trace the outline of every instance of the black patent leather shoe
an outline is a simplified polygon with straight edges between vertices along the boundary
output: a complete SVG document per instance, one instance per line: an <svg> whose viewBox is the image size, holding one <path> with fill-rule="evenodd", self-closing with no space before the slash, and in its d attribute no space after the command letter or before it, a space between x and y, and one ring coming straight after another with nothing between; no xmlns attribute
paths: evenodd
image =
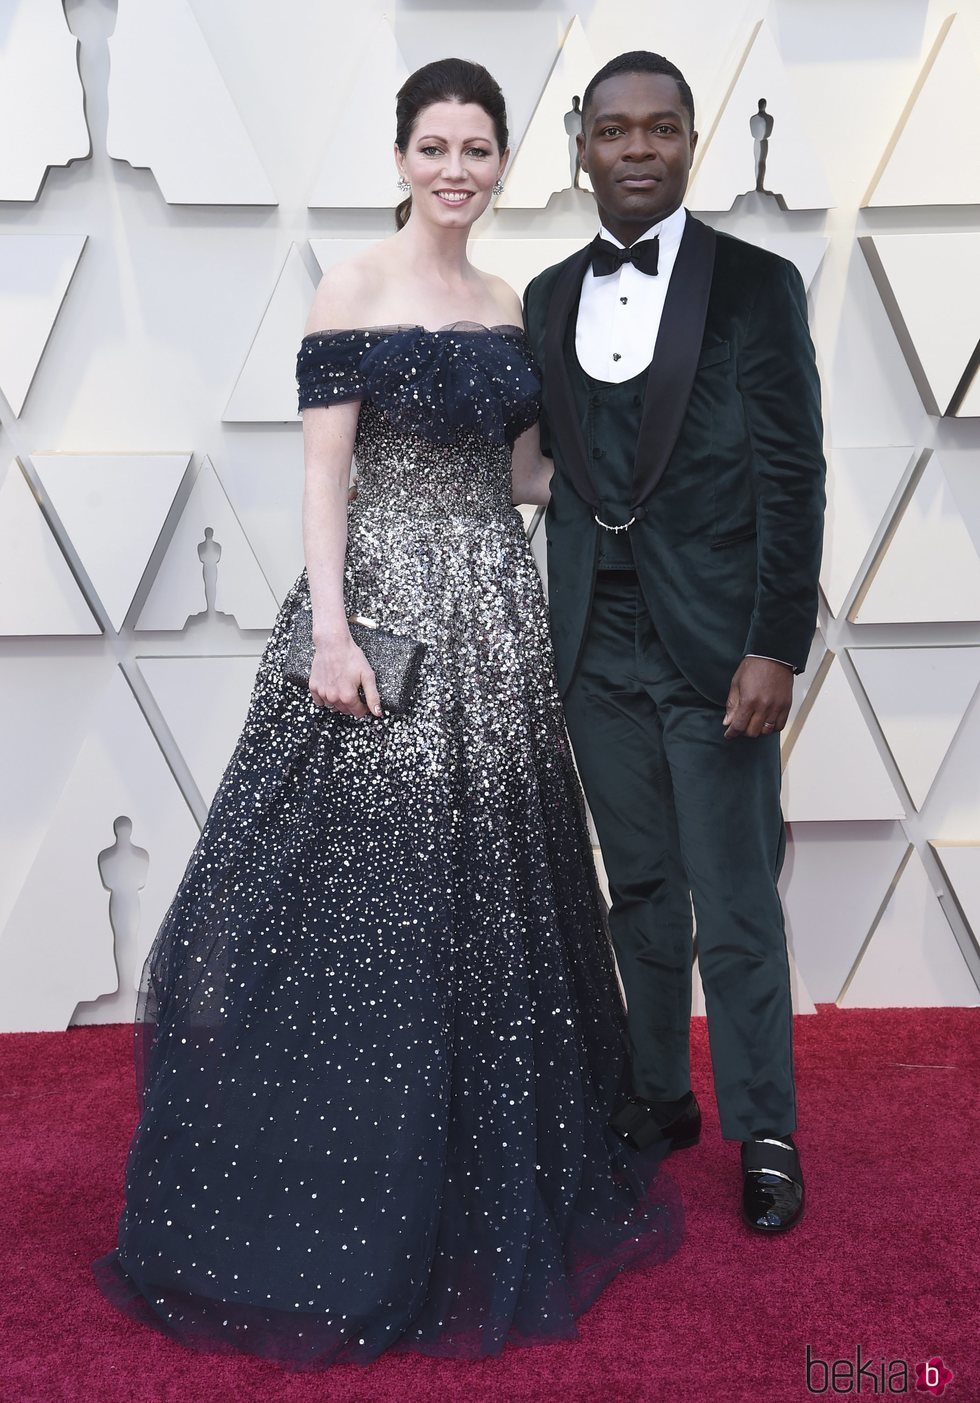
<svg viewBox="0 0 980 1403"><path fill-rule="evenodd" d="M613 1132L634 1150L644 1150L661 1141L668 1141L668 1152L697 1145L701 1132L701 1112L693 1092L688 1092L680 1109L665 1121L656 1106L638 1097L630 1097L610 1118L609 1125Z"/></svg>
<svg viewBox="0 0 980 1403"><path fill-rule="evenodd" d="M742 1216L747 1225L758 1232L769 1234L785 1232L797 1224L803 1216L805 1194L799 1155L794 1145L774 1138L742 1142L741 1158L743 1179Z"/></svg>

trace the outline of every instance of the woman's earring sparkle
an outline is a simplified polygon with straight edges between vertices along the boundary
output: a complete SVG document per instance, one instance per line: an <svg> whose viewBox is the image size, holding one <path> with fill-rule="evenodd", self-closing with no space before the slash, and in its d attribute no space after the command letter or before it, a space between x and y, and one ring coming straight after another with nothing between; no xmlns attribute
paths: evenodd
<svg viewBox="0 0 980 1403"><path fill-rule="evenodd" d="M400 176L397 182L397 187L402 194L406 195L410 193L411 187L409 182L405 176Z"/></svg>
<svg viewBox="0 0 980 1403"><path fill-rule="evenodd" d="M493 195L498 197L503 193L504 187L502 179L498 178L493 187L492 190Z"/></svg>

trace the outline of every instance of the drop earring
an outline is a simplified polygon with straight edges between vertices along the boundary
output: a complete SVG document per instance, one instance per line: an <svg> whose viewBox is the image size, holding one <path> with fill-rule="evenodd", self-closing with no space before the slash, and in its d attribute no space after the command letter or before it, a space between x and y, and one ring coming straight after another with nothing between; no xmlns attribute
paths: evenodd
<svg viewBox="0 0 980 1403"><path fill-rule="evenodd" d="M498 198L503 193L504 187L502 179L498 178L492 188L492 194Z"/></svg>
<svg viewBox="0 0 980 1403"><path fill-rule="evenodd" d="M397 184L397 189L404 195L409 194L411 189L410 183L404 175L399 177Z"/></svg>

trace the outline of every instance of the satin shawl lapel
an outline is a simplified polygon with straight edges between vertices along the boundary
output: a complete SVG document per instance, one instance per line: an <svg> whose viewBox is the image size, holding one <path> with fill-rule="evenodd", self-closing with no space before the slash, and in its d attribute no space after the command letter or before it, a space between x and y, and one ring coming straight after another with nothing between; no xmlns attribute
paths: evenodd
<svg viewBox="0 0 980 1403"><path fill-rule="evenodd" d="M597 508L599 497L589 473L588 461L579 408L576 402L565 358L565 335L569 320L577 308L583 279L591 258L591 244L570 259L556 280L549 307L545 336L545 373L549 387L549 424L553 443L557 444L565 472L579 496Z"/></svg>
<svg viewBox="0 0 980 1403"><path fill-rule="evenodd" d="M644 503L659 482L672 452L685 414L699 359L712 280L716 238L713 229L688 215L667 291L654 355L649 371L634 468L634 507Z"/></svg>

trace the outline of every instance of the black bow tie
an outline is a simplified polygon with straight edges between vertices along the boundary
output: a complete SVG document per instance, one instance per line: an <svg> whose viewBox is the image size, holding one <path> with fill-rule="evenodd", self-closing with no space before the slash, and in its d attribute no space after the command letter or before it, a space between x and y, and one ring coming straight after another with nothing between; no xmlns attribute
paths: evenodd
<svg viewBox="0 0 980 1403"><path fill-rule="evenodd" d="M620 248L597 235L592 245L591 269L595 277L603 277L614 273L626 263L631 263L642 273L653 276L658 274L659 244L659 236L638 242L629 247Z"/></svg>

